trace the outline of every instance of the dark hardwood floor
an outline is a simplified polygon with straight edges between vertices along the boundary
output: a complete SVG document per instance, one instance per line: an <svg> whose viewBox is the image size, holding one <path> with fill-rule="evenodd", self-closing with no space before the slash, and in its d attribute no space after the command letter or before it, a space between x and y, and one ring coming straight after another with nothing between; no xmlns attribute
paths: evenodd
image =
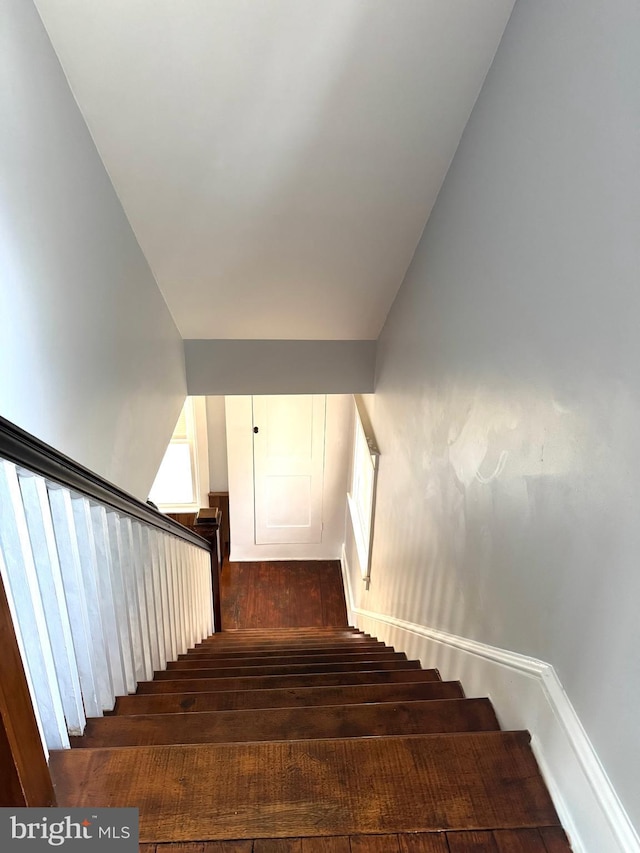
<svg viewBox="0 0 640 853"><path fill-rule="evenodd" d="M449 832L381 835L342 836L330 838L265 839L179 844L140 845L140 853L571 853L563 830L558 827L543 827L505 830Z"/></svg>
<svg viewBox="0 0 640 853"><path fill-rule="evenodd" d="M339 561L305 561L231 562L225 560L221 576L222 630L252 629L256 628L343 627L347 625L347 615Z"/></svg>

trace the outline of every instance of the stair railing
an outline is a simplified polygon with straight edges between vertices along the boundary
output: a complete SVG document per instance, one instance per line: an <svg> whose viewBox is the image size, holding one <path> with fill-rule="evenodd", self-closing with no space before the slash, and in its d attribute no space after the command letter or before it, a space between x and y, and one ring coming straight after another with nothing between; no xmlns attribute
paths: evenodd
<svg viewBox="0 0 640 853"><path fill-rule="evenodd" d="M97 717L114 708L116 696L134 692L139 681L153 679L153 673L213 632L212 557L209 542L0 417L0 571L44 750L69 748L69 736L83 733L87 717Z"/></svg>

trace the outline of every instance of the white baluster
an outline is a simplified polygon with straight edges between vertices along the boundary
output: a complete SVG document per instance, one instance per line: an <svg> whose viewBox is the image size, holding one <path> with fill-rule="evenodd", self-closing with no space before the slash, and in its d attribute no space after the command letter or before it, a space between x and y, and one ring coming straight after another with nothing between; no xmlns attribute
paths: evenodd
<svg viewBox="0 0 640 853"><path fill-rule="evenodd" d="M180 554L180 576L182 580L182 606L184 615L185 643L188 651L191 647L191 609L189 606L189 566L187 562L186 548L184 542L178 541L178 547Z"/></svg>
<svg viewBox="0 0 640 853"><path fill-rule="evenodd" d="M140 554L144 582L145 597L152 667L154 672L160 669L161 664L156 619L155 593L151 547L149 535L149 529L147 525L139 524Z"/></svg>
<svg viewBox="0 0 640 853"><path fill-rule="evenodd" d="M68 733L74 735L82 735L86 723L77 664L56 544L46 484L43 478L18 469L18 474L23 503L42 600L46 605L44 611Z"/></svg>
<svg viewBox="0 0 640 853"><path fill-rule="evenodd" d="M1 461L0 466L0 547L5 556L0 567L15 622L16 634L19 634L25 667L29 672L34 704L37 708L45 744L49 749L69 747L67 729L47 627L16 468L12 463Z"/></svg>
<svg viewBox="0 0 640 853"><path fill-rule="evenodd" d="M97 717L102 715L102 707L99 696L97 676L93 654L92 627L88 612L73 514L71 495L67 489L47 483L47 487L67 606L76 656L85 712L88 717Z"/></svg>
<svg viewBox="0 0 640 853"><path fill-rule="evenodd" d="M167 583L168 611L168 619L169 633L171 649L170 660L176 660L178 655L177 642L177 618L175 602L174 568L172 550L172 542L174 537L166 534L163 538L163 545L165 556L165 560Z"/></svg>
<svg viewBox="0 0 640 853"><path fill-rule="evenodd" d="M103 624L101 603L97 577L98 571L96 551L89 501L83 497L73 495L71 500L85 594L86 605L89 618L91 646L99 698L102 710L112 710L115 703L115 695L109 657L106 648L105 628Z"/></svg>
<svg viewBox="0 0 640 853"><path fill-rule="evenodd" d="M183 580L184 576L181 551L181 541L175 538L174 543L176 566L176 596L178 604L178 618L180 635L179 653L184 654L187 650L187 642L184 599L184 589Z"/></svg>
<svg viewBox="0 0 640 853"><path fill-rule="evenodd" d="M97 564L97 578L99 599L105 643L111 674L113 691L116 696L123 695L126 691L125 666L118 623L119 619L127 617L117 610L114 591L114 578L115 572L112 562L106 509L102 506L92 505L90 509L90 518L93 528L93 534Z"/></svg>
<svg viewBox="0 0 640 853"><path fill-rule="evenodd" d="M153 676L153 663L151 651L151 637L149 627L149 620L145 584L145 576L144 559L141 538L141 526L138 522L132 521L131 526L133 549L133 562L137 593L138 614L141 630L144 667L144 680L151 680Z"/></svg>
<svg viewBox="0 0 640 853"><path fill-rule="evenodd" d="M162 592L158 546L158 535L156 530L150 526L147 526L147 534L150 558L150 563L153 586L153 602L155 619L156 641L158 652L158 663L155 669L164 670L166 667L166 663L164 629L162 606Z"/></svg>
<svg viewBox="0 0 640 853"><path fill-rule="evenodd" d="M190 546L188 548L189 572L190 594L190 599L191 603L190 607L192 616L191 621L192 625L191 636L191 648L198 641L197 612L197 596L195 566L195 548Z"/></svg>
<svg viewBox="0 0 640 853"><path fill-rule="evenodd" d="M197 568L199 588L199 621L200 627L199 631L201 640L207 636L207 617L206 617L208 602L208 591L205 585L205 579L203 569L202 555L199 551L197 555Z"/></svg>
<svg viewBox="0 0 640 853"><path fill-rule="evenodd" d="M170 621L167 570L167 557L165 547L165 542L168 536L160 531L154 531L158 560L158 571L160 594L160 621L162 625L162 633L164 642L163 649L163 656L165 664L172 659L172 651Z"/></svg>
<svg viewBox="0 0 640 853"><path fill-rule="evenodd" d="M157 640L159 659L159 669L164 670L166 666L165 642L163 612L162 585L161 579L159 545L158 541L160 533L154 527L147 526L150 547L154 595L154 601L156 624Z"/></svg>
<svg viewBox="0 0 640 853"><path fill-rule="evenodd" d="M135 630L134 609L133 603L128 600L126 586L123 575L123 566L122 543L120 531L120 518L115 512L106 512L108 543L111 555L112 579L112 587L117 620L117 627L125 677L125 691L132 694L136 688L135 662L132 635Z"/></svg>
<svg viewBox="0 0 640 853"><path fill-rule="evenodd" d="M203 570L201 556L198 552L197 557L197 570L199 594L199 629L200 641L206 636L207 623L206 618L207 592L203 582Z"/></svg>
<svg viewBox="0 0 640 853"><path fill-rule="evenodd" d="M194 574L196 586L196 642L200 642L203 638L204 634L203 603L204 600L203 595L202 580L201 565L198 550L194 555Z"/></svg>
<svg viewBox="0 0 640 853"><path fill-rule="evenodd" d="M189 633L189 648L193 647L195 643L195 606L193 584L193 571L192 548L186 544L184 548L185 553L186 573L187 599L187 606Z"/></svg>
<svg viewBox="0 0 640 853"><path fill-rule="evenodd" d="M141 609L138 597L138 583L132 525L131 519L127 517L122 517L119 525L120 555L120 562L128 606L131 641L132 643L136 682L146 680L148 676L146 669L143 636L143 627L140 616Z"/></svg>

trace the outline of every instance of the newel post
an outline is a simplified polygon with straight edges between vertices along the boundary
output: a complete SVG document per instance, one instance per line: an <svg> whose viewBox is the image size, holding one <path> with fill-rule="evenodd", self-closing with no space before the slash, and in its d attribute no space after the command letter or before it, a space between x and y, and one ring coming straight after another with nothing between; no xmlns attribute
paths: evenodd
<svg viewBox="0 0 640 853"><path fill-rule="evenodd" d="M0 806L33 807L55 806L55 795L33 708L3 581L0 573Z"/></svg>
<svg viewBox="0 0 640 853"><path fill-rule="evenodd" d="M222 630L221 622L220 575L222 556L220 540L221 510L217 508L203 508L199 510L196 516L193 529L210 542L211 554L211 583L213 599L214 621L214 631L218 632Z"/></svg>

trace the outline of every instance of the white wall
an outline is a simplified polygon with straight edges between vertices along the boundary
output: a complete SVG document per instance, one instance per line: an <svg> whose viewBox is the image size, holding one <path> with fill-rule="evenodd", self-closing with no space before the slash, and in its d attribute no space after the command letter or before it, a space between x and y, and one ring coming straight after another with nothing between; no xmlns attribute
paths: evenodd
<svg viewBox="0 0 640 853"><path fill-rule="evenodd" d="M405 281L391 311L379 342L376 394L369 410L381 453L371 586L368 594L351 565L355 602L360 607L538 658L553 665L633 822L640 827L639 728L640 570L640 323L640 149L638 142L640 75L640 20L635 0L519 0Z"/></svg>
<svg viewBox="0 0 640 853"><path fill-rule="evenodd" d="M146 498L186 394L182 342L108 178L31 0L0 0L0 185L0 414L141 498Z"/></svg>
<svg viewBox="0 0 640 853"><path fill-rule="evenodd" d="M352 397L348 395L328 395L326 411L325 459L323 494L323 525L322 544L274 545L256 545L254 531L253 452L252 409L251 396L226 397L226 429L227 433L231 540L231 560L243 561L308 559L313 560L339 559L344 541L347 485L352 438Z"/></svg>
<svg viewBox="0 0 640 853"><path fill-rule="evenodd" d="M209 485L210 491L228 492L227 446L225 412L225 398L221 396L207 396L206 401L206 406L208 437L209 469Z"/></svg>
<svg viewBox="0 0 640 853"><path fill-rule="evenodd" d="M375 366L376 342L371 340L185 340L184 344L189 394L210 395L258 394L262 395L367 393L373 390Z"/></svg>

